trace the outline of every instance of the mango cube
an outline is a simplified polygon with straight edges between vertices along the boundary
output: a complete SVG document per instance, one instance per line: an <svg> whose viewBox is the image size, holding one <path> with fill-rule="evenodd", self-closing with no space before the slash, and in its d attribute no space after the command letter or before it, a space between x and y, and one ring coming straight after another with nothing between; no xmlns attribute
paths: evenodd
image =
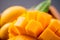
<svg viewBox="0 0 60 40"><path fill-rule="evenodd" d="M52 16L47 13L43 12L41 12L37 14L37 21L41 22L43 26L44 29L47 27L50 22L50 21L52 18Z"/></svg>
<svg viewBox="0 0 60 40"><path fill-rule="evenodd" d="M31 36L36 37L43 31L43 28L40 22L34 20L30 20L25 29L26 29L27 34Z"/></svg>
<svg viewBox="0 0 60 40"><path fill-rule="evenodd" d="M38 38L40 40L60 40L60 37L56 35L53 31L48 28L45 30L44 31Z"/></svg>
<svg viewBox="0 0 60 40"><path fill-rule="evenodd" d="M52 19L48 27L54 32L55 32L59 30L60 30L60 24L59 20L55 19Z"/></svg>
<svg viewBox="0 0 60 40"><path fill-rule="evenodd" d="M28 22L27 23L26 17L18 17L18 18L15 24L13 25L17 27L16 28L20 33L21 34L25 34L26 33L25 30L25 26L26 26Z"/></svg>

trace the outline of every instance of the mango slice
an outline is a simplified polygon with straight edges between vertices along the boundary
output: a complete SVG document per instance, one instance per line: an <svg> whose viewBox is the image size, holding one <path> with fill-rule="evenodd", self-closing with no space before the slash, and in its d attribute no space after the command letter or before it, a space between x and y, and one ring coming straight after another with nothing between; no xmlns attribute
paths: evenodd
<svg viewBox="0 0 60 40"><path fill-rule="evenodd" d="M27 34L31 36L36 37L43 31L43 28L40 22L34 20L30 20L27 25L25 29L26 29Z"/></svg>
<svg viewBox="0 0 60 40"><path fill-rule="evenodd" d="M26 24L27 26L28 20L27 22L26 17L18 17L18 18L15 24L14 25L18 31L22 34L26 34L25 29Z"/></svg>
<svg viewBox="0 0 60 40"><path fill-rule="evenodd" d="M40 40L60 40L60 36L59 38L51 29L48 28L45 30L44 31L38 38Z"/></svg>
<svg viewBox="0 0 60 40"><path fill-rule="evenodd" d="M48 25L49 23L52 18L52 16L47 13L43 12L41 12L37 14L37 21L41 22L43 26L44 30Z"/></svg>
<svg viewBox="0 0 60 40"><path fill-rule="evenodd" d="M29 10L26 15L26 16L28 20L32 19L36 20L37 17L37 13L39 13L39 11L33 10Z"/></svg>
<svg viewBox="0 0 60 40"><path fill-rule="evenodd" d="M36 39L35 38L24 35L19 35L21 36L16 36L9 39L7 40L38 40Z"/></svg>
<svg viewBox="0 0 60 40"><path fill-rule="evenodd" d="M4 23L10 22L16 19L17 17L26 12L26 9L24 7L20 6L13 6L8 8L4 11L3 12L1 15L1 25L6 24Z"/></svg>

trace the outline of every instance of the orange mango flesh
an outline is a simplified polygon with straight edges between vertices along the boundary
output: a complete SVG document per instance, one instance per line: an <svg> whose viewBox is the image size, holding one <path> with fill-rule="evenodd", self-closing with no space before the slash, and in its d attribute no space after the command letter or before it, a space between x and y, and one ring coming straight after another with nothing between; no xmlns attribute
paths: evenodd
<svg viewBox="0 0 60 40"><path fill-rule="evenodd" d="M56 33L56 36L57 34L60 38L60 31L59 29Z"/></svg>
<svg viewBox="0 0 60 40"><path fill-rule="evenodd" d="M25 17L26 17L26 13L24 13L20 16Z"/></svg>
<svg viewBox="0 0 60 40"><path fill-rule="evenodd" d="M38 40L36 39L35 38L23 35L19 35L21 36L16 36L12 38L8 39L9 40Z"/></svg>
<svg viewBox="0 0 60 40"><path fill-rule="evenodd" d="M52 19L52 16L44 12L40 12L35 10L34 11L28 11L27 14L25 13L24 14L21 14L21 16L18 16L18 18L13 18L14 19L14 21L12 21L12 25L10 26L8 31L9 32L9 40L16 40L21 38L21 40L24 40L24 37L26 40L32 40L32 39L30 39L26 37L27 35L29 35L28 37L32 36L31 37L35 37L36 38L38 37L39 40L41 39L42 40L43 39L43 40L48 40L49 39L50 40L51 39L51 40L60 40L59 36L60 37L60 20L53 20L53 21L50 20ZM21 36L21 35L26 35L26 36L23 36L22 38L21 37L18 37L16 38L16 36L18 36L18 35ZM48 29L47 29L48 26ZM51 36L51 35L53 35ZM44 37L46 37L44 38ZM13 38L11 39L11 38ZM54 38L56 38L54 39ZM12 19L11 19L12 20ZM39 36L40 35L40 36ZM48 35L48 36L47 35ZM39 36L39 37L38 36ZM50 36L50 37L49 36ZM26 38L25 37L26 37ZM34 39L33 40L34 40Z"/></svg>
<svg viewBox="0 0 60 40"><path fill-rule="evenodd" d="M39 14L39 11L33 10L29 10L26 15L27 19L29 20L33 19L36 20L37 14L38 12Z"/></svg>
<svg viewBox="0 0 60 40"><path fill-rule="evenodd" d="M48 29L45 29L43 33L37 38L40 40L60 40L60 36L59 38L51 29L47 28Z"/></svg>
<svg viewBox="0 0 60 40"><path fill-rule="evenodd" d="M33 37L37 37L43 30L42 26L40 22L34 20L30 20L27 25L25 29L26 29L27 34L33 36Z"/></svg>
<svg viewBox="0 0 60 40"><path fill-rule="evenodd" d="M57 33L58 36L60 36L60 31L59 33L60 27L60 21L59 23L60 20L54 19L52 19L48 27L54 32Z"/></svg>
<svg viewBox="0 0 60 40"><path fill-rule="evenodd" d="M8 30L9 34L9 38L16 36L20 33L18 31L12 23Z"/></svg>
<svg viewBox="0 0 60 40"><path fill-rule="evenodd" d="M26 9L24 7L20 6L13 6L8 8L4 11L3 12L1 15L1 25L6 24L4 23L10 22L16 19L17 17L26 12Z"/></svg>
<svg viewBox="0 0 60 40"><path fill-rule="evenodd" d="M27 22L26 17L19 17L14 25L15 27L16 25L16 29L22 34L23 34L27 33L25 31L25 26L27 25L28 21Z"/></svg>
<svg viewBox="0 0 60 40"><path fill-rule="evenodd" d="M17 20L15 20L11 23L13 24L16 23Z"/></svg>
<svg viewBox="0 0 60 40"><path fill-rule="evenodd" d="M17 20L14 20L8 30L9 34L9 38L13 37L17 35L18 35L17 30L14 25L14 22L15 24ZM14 30L15 30L15 31L14 32Z"/></svg>
<svg viewBox="0 0 60 40"><path fill-rule="evenodd" d="M11 23L7 23L1 27L0 30L0 37L1 39L5 39L8 38L8 29L11 25Z"/></svg>
<svg viewBox="0 0 60 40"><path fill-rule="evenodd" d="M48 25L49 23L52 18L52 16L47 13L43 12L41 12L37 14L37 21L41 22L43 26L44 30Z"/></svg>

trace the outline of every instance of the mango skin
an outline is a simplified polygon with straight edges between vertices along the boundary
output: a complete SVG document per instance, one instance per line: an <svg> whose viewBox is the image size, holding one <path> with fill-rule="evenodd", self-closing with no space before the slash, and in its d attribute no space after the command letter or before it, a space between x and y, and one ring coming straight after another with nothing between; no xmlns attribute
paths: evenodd
<svg viewBox="0 0 60 40"><path fill-rule="evenodd" d="M8 22L10 22L16 19L17 17L26 12L26 9L24 7L20 6L13 6L11 7L10 7L3 11L1 15L1 26Z"/></svg>

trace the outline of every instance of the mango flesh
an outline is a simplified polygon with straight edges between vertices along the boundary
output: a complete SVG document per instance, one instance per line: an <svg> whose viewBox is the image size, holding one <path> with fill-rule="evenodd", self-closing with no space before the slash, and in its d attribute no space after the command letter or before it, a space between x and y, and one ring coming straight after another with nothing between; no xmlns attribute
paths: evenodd
<svg viewBox="0 0 60 40"><path fill-rule="evenodd" d="M40 22L34 20L30 20L27 25L25 29L26 29L27 34L31 36L36 37L43 31L43 28Z"/></svg>
<svg viewBox="0 0 60 40"><path fill-rule="evenodd" d="M50 22L50 21L52 18L52 16L47 13L43 12L41 12L37 14L37 21L41 22L41 24L42 24L44 29L47 27Z"/></svg>
<svg viewBox="0 0 60 40"><path fill-rule="evenodd" d="M0 38L3 39L7 39L8 37L8 29L11 25L11 23L7 23L1 27L0 32Z"/></svg>
<svg viewBox="0 0 60 40"><path fill-rule="evenodd" d="M60 36L60 31L59 33L60 29L60 21L59 23L60 20L54 19L52 19L48 27L55 33L57 33L58 36Z"/></svg>
<svg viewBox="0 0 60 40"><path fill-rule="evenodd" d="M51 31L52 29L55 33L54 29L53 30L52 27L55 28L56 30L56 31L60 29L60 24L59 20L53 19L52 19L49 25L49 26L51 29Z"/></svg>
<svg viewBox="0 0 60 40"><path fill-rule="evenodd" d="M22 34L26 34L25 29L26 24L27 26L28 20L27 22L26 17L18 17L18 18L15 24L14 25L18 31Z"/></svg>
<svg viewBox="0 0 60 40"><path fill-rule="evenodd" d="M51 29L47 28L48 29L45 29L43 33L37 38L40 40L60 40L60 36L59 38Z"/></svg>
<svg viewBox="0 0 60 40"><path fill-rule="evenodd" d="M35 38L37 38L38 37L38 39L37 40L39 39L39 40L60 40L60 20L54 20L51 22L52 16L44 12L40 12L36 10L28 10L27 12L25 8L20 6L14 6L7 9L2 13L2 17L1 17L1 25L4 25L5 23L12 22L12 24L9 26L8 32L9 34L8 35L9 35L9 40L36 40ZM47 27L49 27L47 28ZM29 35L27 36L27 35ZM53 35L51 36L51 35ZM35 37L33 38L33 37ZM25 36L24 36L25 35ZM39 35L40 35L40 36ZM39 36L39 37L38 36ZM55 39L54 39L55 38Z"/></svg>
<svg viewBox="0 0 60 40"><path fill-rule="evenodd" d="M39 11L33 10L29 10L26 15L27 19L27 20L31 20L32 19L36 20L37 16L37 13L39 13Z"/></svg>
<svg viewBox="0 0 60 40"><path fill-rule="evenodd" d="M19 33L19 32L15 27L12 23L8 30L9 36L9 38L11 38L18 35Z"/></svg>
<svg viewBox="0 0 60 40"><path fill-rule="evenodd" d="M56 33L56 36L57 34L60 38L60 31L59 29Z"/></svg>
<svg viewBox="0 0 60 40"><path fill-rule="evenodd" d="M29 35L29 37L31 36L31 37L34 37L37 38L38 36L40 37L38 38L40 40L41 39L41 36L39 36L40 35L42 34L43 36L42 37L43 40L45 36L43 35L45 30L47 30L46 28L48 26L49 29L48 29L49 31L46 31L45 33L50 32L50 34L52 35L51 38L54 37L53 39L51 39L51 40L53 40L54 38L56 38L56 40L59 39L60 31L58 30L58 31L56 31L56 27L57 27L57 29L59 29L59 25L60 25L58 20L58 22L56 21L57 25L53 23L55 23L55 21L54 21L51 23L52 16L43 12L39 12L37 11L35 12L35 11L28 11L26 15L25 13L20 16L17 18L17 21L15 23L13 21L15 27L13 27L10 29L11 32L9 33L10 36L9 36L11 38L13 37L16 36L16 33L17 33L17 35L20 35L23 34L23 35ZM53 27L51 25L56 25L56 26L53 26ZM48 37L51 35L47 34L46 35L49 35ZM51 27L49 27L49 24ZM52 32L50 32L50 29ZM46 39L49 39L46 37ZM43 13L42 15L41 13ZM13 30L13 28L15 29ZM55 31L57 32L55 33ZM14 34L15 31L15 34ZM53 35L53 34L55 34ZM55 35L57 35L55 36ZM35 14L34 13L35 13ZM40 13L40 14L39 13ZM57 26L58 26L58 27ZM53 28L53 29L52 28ZM21 40L22 40L22 39ZM50 40L50 39L49 40Z"/></svg>
<svg viewBox="0 0 60 40"><path fill-rule="evenodd" d="M16 19L17 17L26 12L26 9L24 7L20 6L13 6L6 9L6 10L2 12L1 17L1 25L3 25L8 22L10 22Z"/></svg>
<svg viewBox="0 0 60 40"><path fill-rule="evenodd" d="M7 40L38 40L36 39L35 38L24 35L19 35L21 36L16 36L9 39Z"/></svg>

